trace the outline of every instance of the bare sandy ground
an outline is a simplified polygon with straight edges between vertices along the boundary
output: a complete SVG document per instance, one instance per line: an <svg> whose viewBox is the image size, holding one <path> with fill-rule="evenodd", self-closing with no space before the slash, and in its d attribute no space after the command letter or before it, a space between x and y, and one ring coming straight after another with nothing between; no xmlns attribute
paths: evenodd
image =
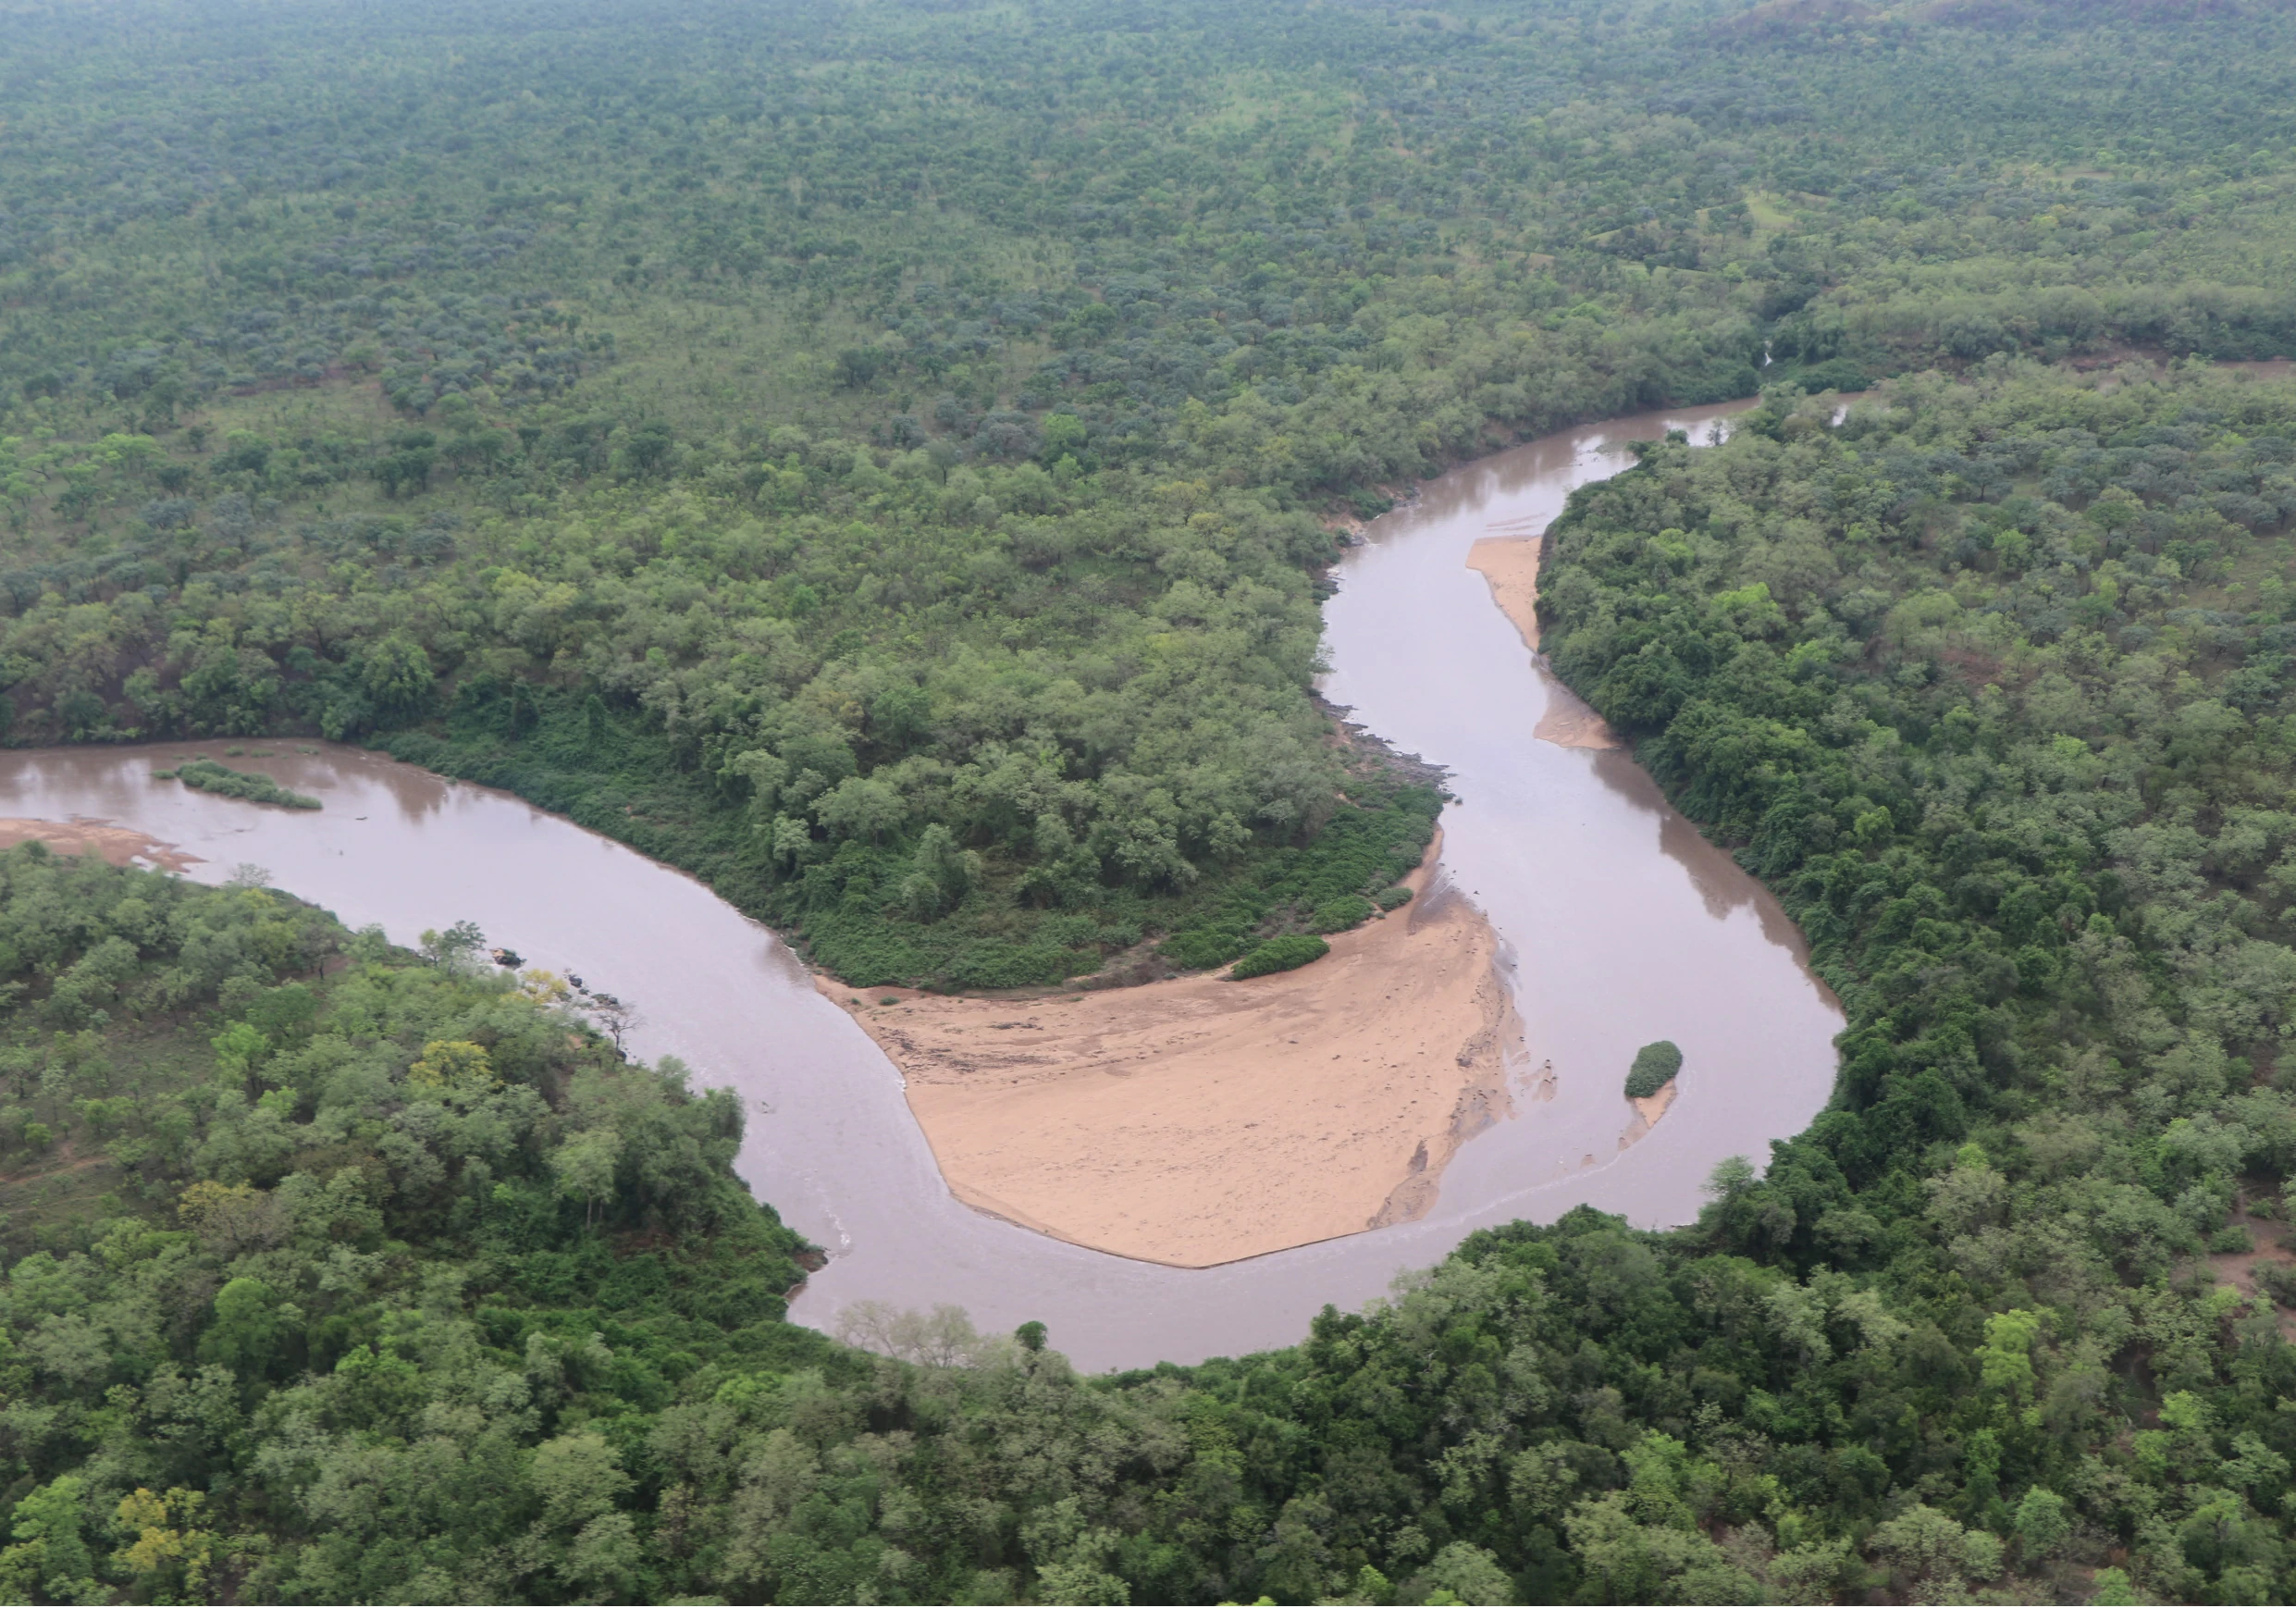
<svg viewBox="0 0 2296 1608"><path fill-rule="evenodd" d="M1538 650L1538 625L1536 612L1537 585L1542 538L1485 538L1472 547L1467 565L1484 575L1498 604L1534 654ZM1592 708L1552 677L1549 679L1549 703L1534 732L1535 736L1569 748L1618 748L1625 746Z"/></svg>
<svg viewBox="0 0 2296 1608"><path fill-rule="evenodd" d="M945 997L901 990L857 991L823 976L821 991L846 1008L905 1073L908 1099L954 1194L970 1206L1065 1240L1134 1258L1184 1267L1210 1266L1420 1217L1434 1204L1442 1169L1461 1143L1510 1112L1509 1067L1526 1058L1490 926L1465 899L1425 880L1412 904L1331 940L1331 954L1302 969L1238 983L1209 973L1136 987L1023 999Z"/></svg>
<svg viewBox="0 0 2296 1608"><path fill-rule="evenodd" d="M199 860L135 830L81 817L66 823L28 818L0 818L0 850L37 839L60 853L77 854L94 853L113 865L181 871Z"/></svg>

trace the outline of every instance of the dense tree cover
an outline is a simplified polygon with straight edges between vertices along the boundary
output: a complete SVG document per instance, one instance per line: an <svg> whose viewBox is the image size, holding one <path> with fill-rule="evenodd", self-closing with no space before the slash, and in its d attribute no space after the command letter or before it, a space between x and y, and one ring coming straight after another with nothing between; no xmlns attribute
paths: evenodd
<svg viewBox="0 0 2296 1608"><path fill-rule="evenodd" d="M1308 699L1329 520L1460 454L1627 406L1841 384L1942 365L1837 420L1832 401L1774 393L1729 446L1657 444L1621 479L1582 495L1549 546L1548 646L1692 816L1781 892L1851 1016L1834 1106L1765 1170L1726 1166L1694 1228L1663 1237L1583 1212L1474 1237L1389 1305L1329 1315L1302 1346L1087 1381L1032 1327L974 1336L958 1315L859 1314L853 1351L780 1319L800 1248L729 1170L739 1114L678 1070L625 1066L547 980L470 970L467 933L417 959L257 886L203 888L17 850L0 861L0 1588L16 1596L303 1600L1720 1601L2002 1596L2217 1601L2296 1595L2286 1508L2296 1365L2270 1305L2216 1279L2296 1294L2273 1242L2292 1169L2277 1048L2296 1011L2290 618L2296 396L2278 384L2134 368L2079 384L1996 356L2288 353L2291 16L2285 7L1589 1L1443 11L1316 5L18 7L0 34L0 715L12 741L320 731L513 786L709 876L857 979L1054 980L1124 954L1132 973L1302 948L1360 918L1417 856L1435 797L1350 748Z"/></svg>
<svg viewBox="0 0 2296 1608"><path fill-rule="evenodd" d="M796 885L859 847L902 861L838 906L854 980L1047 981L1190 922L1265 857L1315 838L1338 779L1309 699L1325 514L1492 444L1634 406L1748 393L1764 355L1824 383L2011 349L2060 356L2134 343L2226 357L2280 353L2296 329L2286 268L2291 19L2283 7L1900 6L1557 1L1445 11L1305 4L463 6L426 1L356 19L331 6L119 4L14 13L0 52L11 109L0 137L0 711L16 740L305 731L390 738L431 764L512 780L547 770L557 804L681 854L745 907L812 934L827 907ZM553 713L604 741L577 763L517 751Z"/></svg>
<svg viewBox="0 0 2296 1608"><path fill-rule="evenodd" d="M467 1600L1650 1602L2284 1600L2292 1591L2296 1355L2269 1295L2296 1296L2282 1234L2296 1194L2296 1107L2278 1073L2296 998L2290 563L2296 383L2135 365L2087 380L2002 359L1967 378L1909 377L1858 406L1774 391L1724 447L1650 443L1638 468L1578 494L1547 550L1547 640L1561 665L1701 819L1781 889L1850 1014L1845 1082L1809 1133L1718 1169L1697 1225L1648 1235L1592 1211L1484 1232L1360 1316L1327 1311L1301 1346L1238 1360L1080 1379L1035 1326L984 1340L957 1314L853 1313L850 1351L779 1320L795 1244L728 1172L739 1117L724 1095L690 1095L677 1068L632 1069L573 1019L554 980L466 970L476 934L456 928L414 959L255 886L212 889L19 849L2 860L11 1217L0 1430L13 1506L0 1575L18 1595Z"/></svg>
<svg viewBox="0 0 2296 1608"><path fill-rule="evenodd" d="M1290 1352L1081 1381L1034 1332L983 1342L956 1316L860 1315L875 1361L779 1322L795 1245L729 1174L739 1112L621 1059L571 1018L555 980L466 971L475 935L452 931L417 960L255 885L212 889L19 848L0 862L15 1248L5 1286L12 1545L0 1563L16 1595L241 1593L298 1598L1217 1599L1728 1601L1965 1591L2249 1600L2284 1594L2296 1359L2267 1303L2214 1284L2204 1255L2244 1261L2284 1216L2296 1120L2276 1058L2295 999L2286 519L2296 386L2138 367L2085 382L1999 362L1970 380L1907 379L1857 408L1777 392L1723 448L1654 443L1633 473L1582 493L1553 537L1544 594L1555 662L1627 733L1679 798L1783 890L1852 1016L1835 1106L1768 1167L1726 1166L1697 1227L1646 1236L1591 1212L1484 1234L1364 1317L1328 1315Z"/></svg>
<svg viewBox="0 0 2296 1608"><path fill-rule="evenodd" d="M2139 1579L2164 1596L2277 1601L2291 1589L2283 1509L2290 1351L2270 1306L2211 1279L2207 1253L2228 1278L2265 1237L2264 1290L2289 1296L2280 1227L2296 1200L2296 1113L2279 1063L2296 1022L2296 818L2288 813L2296 748L2290 514L2296 512L2296 386L2194 369L2161 376L2143 366L2080 382L1996 358L1965 384L1921 376L1855 407L1773 394L1724 449L1654 444L1636 471L1582 495L1554 533L1542 600L1555 664L1620 727L1677 798L1781 893L1849 1012L1841 1088L1809 1134L1779 1147L1764 1179L1729 1178L1703 1230L1722 1246L1797 1276L1779 1300L1871 1301L1903 1356L1946 1336L1976 1364L1950 1417L1932 1417L1849 1364L1807 1399L1833 1421L1835 1455L1877 1454L1901 1487L2010 1540L2036 1490L2075 1528L2131 1545Z"/></svg>
<svg viewBox="0 0 2296 1608"><path fill-rule="evenodd" d="M10 1258L0 1295L0 1467L13 1515L0 1559L0 1590L11 1601L403 1600L566 1600L636 1591L645 1546L625 1498L654 1414L773 1368L797 1380L867 1378L868 1364L780 1319L802 1245L730 1172L744 1115L729 1091L691 1092L678 1065L631 1066L570 1009L562 980L469 966L457 933L422 959L250 881L222 889L49 854L35 843L0 854L0 1185Z"/></svg>

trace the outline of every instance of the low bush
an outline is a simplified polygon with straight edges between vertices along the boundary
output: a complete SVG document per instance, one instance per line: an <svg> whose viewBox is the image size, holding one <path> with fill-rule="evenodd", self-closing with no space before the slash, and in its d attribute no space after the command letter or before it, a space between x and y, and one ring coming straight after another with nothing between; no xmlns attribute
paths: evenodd
<svg viewBox="0 0 2296 1608"><path fill-rule="evenodd" d="M1678 1074L1683 1059L1681 1051L1672 1041L1658 1041L1642 1047L1636 1055L1625 1082L1625 1094L1630 1100L1652 1097Z"/></svg>
<svg viewBox="0 0 2296 1608"><path fill-rule="evenodd" d="M1304 966L1328 953L1329 946L1323 938L1308 934L1285 934L1265 941L1236 963L1230 973L1230 980L1241 980Z"/></svg>
<svg viewBox="0 0 2296 1608"><path fill-rule="evenodd" d="M1220 966L1244 953L1252 945L1253 939L1243 932L1222 927L1203 926L1174 934L1158 946L1159 952L1178 967L1187 970L1201 970Z"/></svg>
<svg viewBox="0 0 2296 1608"><path fill-rule="evenodd" d="M1409 902L1413 896L1411 888L1397 884L1380 890L1374 897L1374 901L1382 911L1391 911Z"/></svg>
<svg viewBox="0 0 2296 1608"><path fill-rule="evenodd" d="M1359 895L1350 894L1325 903L1315 909L1310 923L1317 933L1328 934L1352 929L1368 919L1376 910L1372 901Z"/></svg>

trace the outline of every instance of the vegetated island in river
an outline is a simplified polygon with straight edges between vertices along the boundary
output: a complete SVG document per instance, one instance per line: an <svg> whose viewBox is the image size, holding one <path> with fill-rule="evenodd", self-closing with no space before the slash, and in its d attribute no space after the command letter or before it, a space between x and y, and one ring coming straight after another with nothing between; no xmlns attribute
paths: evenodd
<svg viewBox="0 0 2296 1608"><path fill-rule="evenodd" d="M154 779L178 780L187 787L246 800L298 810L319 810L323 804L318 798L291 791L264 774L234 770L208 758L189 760L177 769L154 771Z"/></svg>
<svg viewBox="0 0 2296 1608"><path fill-rule="evenodd" d="M1330 937L1331 953L1309 966L1239 982L1211 971L1145 985L1020 998L953 997L904 989L855 990L823 974L818 986L847 1009L905 1074L907 1098L954 1194L969 1206L1067 1241L1130 1257L1181 1267L1206 1267L1420 1218L1435 1204L1442 1169L1463 1142L1512 1111L1511 1071L1527 1060L1493 930L1481 913L1440 879L1438 837L1406 883L1414 897L1398 909Z"/></svg>

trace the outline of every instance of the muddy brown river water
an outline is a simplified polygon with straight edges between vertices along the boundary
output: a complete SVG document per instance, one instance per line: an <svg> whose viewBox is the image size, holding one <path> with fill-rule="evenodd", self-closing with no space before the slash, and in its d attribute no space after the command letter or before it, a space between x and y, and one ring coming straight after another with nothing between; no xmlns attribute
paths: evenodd
<svg viewBox="0 0 2296 1608"><path fill-rule="evenodd" d="M577 973L638 1007L635 1053L682 1057L704 1081L739 1090L750 1113L742 1176L832 1257L791 1309L794 1319L828 1329L849 1302L963 1305L984 1330L1038 1318L1081 1367L1105 1368L1243 1353L1295 1342L1325 1303L1358 1308L1402 1272L1436 1263L1473 1227L1556 1216L1583 1201L1653 1228L1690 1219L1714 1163L1801 1131L1831 1094L1841 1017L1773 899L1675 813L1626 754L1561 747L1533 737L1554 686L1464 561L1478 538L1537 533L1574 487L1624 467L1623 443L1721 417L1718 408L1634 417L1551 437L1456 470L1375 525L1340 564L1339 595L1328 604L1329 697L1389 742L1450 767L1461 801L1444 815L1443 875L1487 913L1504 944L1531 1054L1517 1070L1512 1113L1460 1149L1424 1219L1206 1269L1175 1269L1085 1250L974 1212L950 1196L903 1097L898 1072L778 939L685 875L512 798L342 746L272 742L234 761L325 800L321 811L273 810L191 791L150 774L179 754L223 754L220 743L0 753L0 816L99 820L140 830L200 858L187 874L214 882L257 864L281 887L401 939L466 918L534 963ZM1648 1135L1623 1148L1623 1078L1636 1047L1659 1037L1675 1040L1686 1058L1675 1105Z"/></svg>

